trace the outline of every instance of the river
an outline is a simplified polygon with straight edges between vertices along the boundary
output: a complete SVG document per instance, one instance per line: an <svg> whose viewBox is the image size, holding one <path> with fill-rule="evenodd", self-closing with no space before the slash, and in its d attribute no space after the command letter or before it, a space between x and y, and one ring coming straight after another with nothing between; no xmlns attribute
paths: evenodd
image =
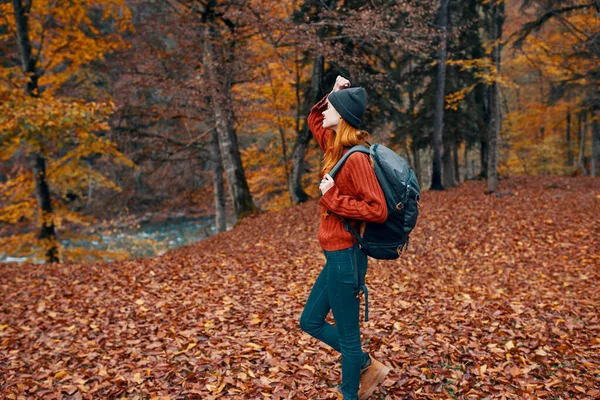
<svg viewBox="0 0 600 400"><path fill-rule="evenodd" d="M195 243L215 234L216 230L214 221L214 217L200 217L202 218L172 220L160 223L144 224L137 229L129 228L108 230L96 233L95 238L79 239L75 241L65 240L60 240L62 245L65 250L83 247L92 250L123 252L129 253L131 259L157 256L162 254L168 250ZM28 257L18 257L0 254L0 262L22 262L43 263L44 260ZM101 259L108 262L115 261L113 257L108 256ZM230 229L234 221L228 220L227 229ZM87 261L93 261L92 256Z"/></svg>

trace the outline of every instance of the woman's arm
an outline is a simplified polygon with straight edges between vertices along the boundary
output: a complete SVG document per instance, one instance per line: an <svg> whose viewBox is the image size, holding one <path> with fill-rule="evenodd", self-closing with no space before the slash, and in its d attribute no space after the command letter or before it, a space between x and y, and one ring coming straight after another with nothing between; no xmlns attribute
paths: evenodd
<svg viewBox="0 0 600 400"><path fill-rule="evenodd" d="M377 180L375 173L367 155L360 153L350 155L343 167L351 178L351 185L353 193L350 195L344 195L340 194L338 186L334 185L320 199L319 204L332 211L332 212L345 218L379 223L383 223L387 218L387 206L383 192Z"/></svg>
<svg viewBox="0 0 600 400"><path fill-rule="evenodd" d="M326 150L330 135L332 135L334 131L330 129L323 129L323 120L324 118L323 113L327 108L327 94L324 98L319 101L316 105L312 107L308 120L309 127L321 149L325 152ZM338 76L331 92L335 92L342 89L350 87L351 84L349 80L339 75Z"/></svg>
<svg viewBox="0 0 600 400"><path fill-rule="evenodd" d="M324 118L322 113L327 109L327 100L328 94L315 105L312 108L308 118L308 123L309 127L321 149L325 152L329 138L333 131L330 129L324 129L322 124Z"/></svg>

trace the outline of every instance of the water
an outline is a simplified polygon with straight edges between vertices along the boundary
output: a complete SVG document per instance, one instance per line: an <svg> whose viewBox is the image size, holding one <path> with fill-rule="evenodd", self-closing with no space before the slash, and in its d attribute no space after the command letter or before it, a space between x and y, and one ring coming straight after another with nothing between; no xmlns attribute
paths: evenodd
<svg viewBox="0 0 600 400"><path fill-rule="evenodd" d="M216 229L213 217L200 217L202 218L175 220L159 223L142 225L138 228L115 229L92 233L87 238L68 240L60 240L63 247L63 253L67 254L74 251L84 254L89 253L88 255L81 255L79 261L90 261L101 260L109 262L119 258L119 255L101 254L103 252L128 253L130 258L152 257L164 254L168 250L195 243L215 234ZM32 257L22 257L0 254L0 262L24 262L43 263L44 260ZM227 229L230 229L232 224L229 217ZM83 247L86 251L80 252Z"/></svg>

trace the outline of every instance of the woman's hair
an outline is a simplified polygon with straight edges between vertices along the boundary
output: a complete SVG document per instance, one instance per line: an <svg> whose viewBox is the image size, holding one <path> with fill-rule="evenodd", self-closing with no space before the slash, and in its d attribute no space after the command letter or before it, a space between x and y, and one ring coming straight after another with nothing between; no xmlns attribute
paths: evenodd
<svg viewBox="0 0 600 400"><path fill-rule="evenodd" d="M321 178L332 170L335 165L342 157L344 153L344 149L353 147L354 145L363 144L369 146L367 142L369 136L368 132L353 127L342 118L341 117L337 127L337 132L330 136L327 144L327 148L322 163Z"/></svg>

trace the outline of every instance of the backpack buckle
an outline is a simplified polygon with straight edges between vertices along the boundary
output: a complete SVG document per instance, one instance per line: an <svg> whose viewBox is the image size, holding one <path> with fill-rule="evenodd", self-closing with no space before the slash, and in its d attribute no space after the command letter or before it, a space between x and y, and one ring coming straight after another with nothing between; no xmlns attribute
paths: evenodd
<svg viewBox="0 0 600 400"><path fill-rule="evenodd" d="M395 208L399 211L401 211L403 207L403 203L401 202L398 203L398 205L397 203Z"/></svg>

